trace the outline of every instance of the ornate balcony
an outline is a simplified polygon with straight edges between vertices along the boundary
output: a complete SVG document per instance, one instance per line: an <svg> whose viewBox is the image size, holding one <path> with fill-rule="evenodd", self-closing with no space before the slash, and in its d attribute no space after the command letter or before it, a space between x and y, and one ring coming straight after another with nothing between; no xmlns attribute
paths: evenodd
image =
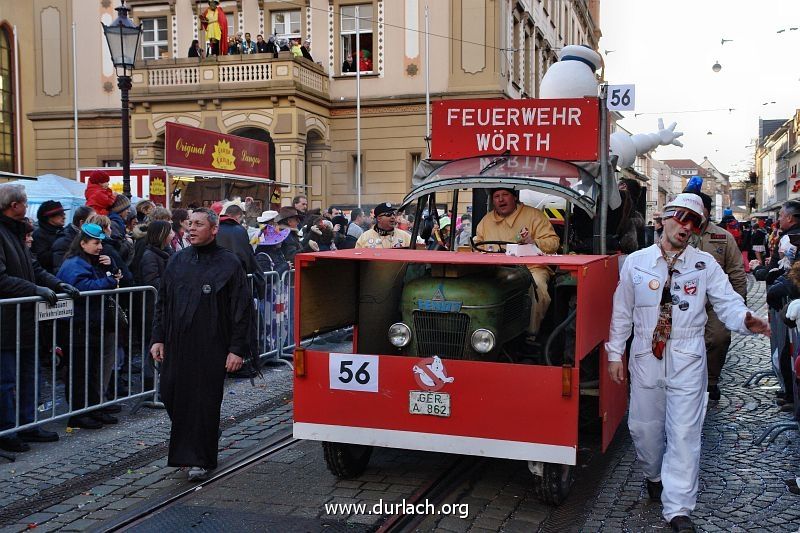
<svg viewBox="0 0 800 533"><path fill-rule="evenodd" d="M329 78L321 66L301 58L294 58L291 53L286 52L273 59L270 54L238 55L204 58L161 59L138 62L132 77L133 85L130 98L133 102L142 101L186 100L201 98L228 98L285 95L300 92L310 97L329 101Z"/></svg>

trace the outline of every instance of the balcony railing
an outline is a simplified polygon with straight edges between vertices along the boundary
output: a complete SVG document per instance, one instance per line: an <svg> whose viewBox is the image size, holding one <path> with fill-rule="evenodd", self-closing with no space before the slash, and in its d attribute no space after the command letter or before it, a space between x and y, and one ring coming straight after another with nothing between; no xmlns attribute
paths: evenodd
<svg viewBox="0 0 800 533"><path fill-rule="evenodd" d="M246 96L254 91L265 90L286 90L295 89L325 98L329 98L329 79L322 67L305 59L295 58L289 53L281 53L277 59L267 54L213 57L201 59L191 58L150 60L138 63L133 74L132 99L161 95L184 95L188 98L195 98L199 95L213 95L217 97Z"/></svg>

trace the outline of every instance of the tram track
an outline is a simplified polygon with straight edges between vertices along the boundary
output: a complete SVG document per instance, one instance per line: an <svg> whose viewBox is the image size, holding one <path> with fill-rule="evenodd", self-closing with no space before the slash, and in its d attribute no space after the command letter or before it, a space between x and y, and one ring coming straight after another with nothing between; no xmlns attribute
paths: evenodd
<svg viewBox="0 0 800 533"><path fill-rule="evenodd" d="M292 429L290 428L274 435L265 442L249 450L243 455L214 472L208 479L200 482L191 482L191 486L184 485L165 496L157 498L118 516L113 522L105 524L101 531L108 532L123 531L143 523L156 514L172 507L201 490L233 475L239 473L269 457L299 444L301 441L292 437Z"/></svg>
<svg viewBox="0 0 800 533"><path fill-rule="evenodd" d="M166 456L168 451L168 439L90 473L73 478L60 484L41 491L29 498L20 499L5 506L0 510L0 527L13 524L27 516L41 512L50 507L71 498L89 491L94 487L102 484L113 478L123 475L127 472L141 468L158 459ZM286 404L284 394L280 394L234 416L220 421L220 429L224 430L237 424L268 413Z"/></svg>
<svg viewBox="0 0 800 533"><path fill-rule="evenodd" d="M437 476L423 485L409 498L403 501L408 504L415 506L424 502L438 507L445 503L458 487L475 472L484 465L486 459L469 456L459 456ZM399 533L413 530L428 518L426 514L416 513L397 513L390 516L376 529L374 533Z"/></svg>

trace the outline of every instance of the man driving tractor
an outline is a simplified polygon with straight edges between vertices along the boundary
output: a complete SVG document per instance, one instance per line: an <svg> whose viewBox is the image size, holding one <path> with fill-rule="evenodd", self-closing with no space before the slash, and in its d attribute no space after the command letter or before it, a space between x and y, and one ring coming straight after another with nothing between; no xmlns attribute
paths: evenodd
<svg viewBox="0 0 800 533"><path fill-rule="evenodd" d="M558 249L560 240L548 218L541 210L519 203L519 191L508 188L491 189L492 210L486 214L477 226L475 242L502 241L521 244L534 244L545 254L555 253ZM531 265L529 269L534 281L530 294L531 298L531 313L526 342L532 342L539 331L539 327L551 301L548 291L548 283L553 272L546 266L537 266Z"/></svg>

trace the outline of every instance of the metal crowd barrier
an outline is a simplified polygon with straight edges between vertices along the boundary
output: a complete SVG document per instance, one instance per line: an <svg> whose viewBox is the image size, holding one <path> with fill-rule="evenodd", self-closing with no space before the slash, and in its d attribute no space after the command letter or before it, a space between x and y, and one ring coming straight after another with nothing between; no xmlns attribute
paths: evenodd
<svg viewBox="0 0 800 533"><path fill-rule="evenodd" d="M92 412L102 407L138 398L134 411L143 405L161 407L158 388L158 371L149 354L150 334L157 292L151 285L110 290L82 292L76 301L61 293L56 306L51 307L40 297L0 299L0 323L4 326L0 342L0 423L11 426L0 430L0 437L38 426L42 424ZM256 332L260 361L291 365L293 350L294 269L282 273L264 272L265 290L254 299L257 311ZM127 392L120 390L120 376L127 379ZM8 324L12 324L13 336L8 335Z"/></svg>
<svg viewBox="0 0 800 533"><path fill-rule="evenodd" d="M255 300L257 315L256 326L259 357L262 363L279 363L292 367L291 361L294 347L293 334L294 285L294 269L282 273L271 271L263 273L264 283L264 289ZM255 282L253 276L248 275L252 287Z"/></svg>
<svg viewBox="0 0 800 533"><path fill-rule="evenodd" d="M88 413L102 407L132 399L152 399L151 405L159 406L157 368L150 372L149 335L157 290L152 287L145 286L110 290L81 292L81 296L75 301L60 293L57 305L52 307L39 297L0 299L0 322L3 328L0 344L0 421L4 425L13 424L11 428L0 429L0 437L56 420ZM127 394L120 390L120 377L127 377ZM14 338L9 338L9 324L13 324Z"/></svg>

